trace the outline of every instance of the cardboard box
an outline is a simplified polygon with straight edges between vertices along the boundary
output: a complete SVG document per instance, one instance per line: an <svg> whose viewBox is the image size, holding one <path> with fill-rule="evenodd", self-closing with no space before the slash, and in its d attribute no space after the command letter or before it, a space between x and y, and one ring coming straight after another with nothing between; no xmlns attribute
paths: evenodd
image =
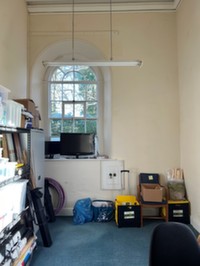
<svg viewBox="0 0 200 266"><path fill-rule="evenodd" d="M26 122L25 115L21 114L21 128L25 128L26 126Z"/></svg>
<svg viewBox="0 0 200 266"><path fill-rule="evenodd" d="M32 124L32 128L39 128L39 122L41 119L40 113L39 112L36 108L35 104L33 100L26 98L28 99L15 99L15 101L22 104L27 110L29 112L33 115ZM25 127L23 126L25 121L24 122L24 118L22 122L22 127Z"/></svg>
<svg viewBox="0 0 200 266"><path fill-rule="evenodd" d="M27 110L29 112L34 116L35 115L35 111L36 109L35 104L33 100L26 98L28 99L14 99L14 101L15 101L22 104Z"/></svg>
<svg viewBox="0 0 200 266"><path fill-rule="evenodd" d="M39 122L41 119L41 118L40 114L38 110L35 110L35 112L33 122L33 127L35 128L39 128Z"/></svg>
<svg viewBox="0 0 200 266"><path fill-rule="evenodd" d="M158 184L141 184L141 190L142 196L144 201L149 202L162 202L163 194L163 187Z"/></svg>

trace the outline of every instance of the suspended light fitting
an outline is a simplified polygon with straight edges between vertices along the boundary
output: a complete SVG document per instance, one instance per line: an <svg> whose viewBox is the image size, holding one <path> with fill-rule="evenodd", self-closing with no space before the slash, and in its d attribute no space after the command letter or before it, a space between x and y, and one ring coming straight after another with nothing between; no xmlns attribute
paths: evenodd
<svg viewBox="0 0 200 266"><path fill-rule="evenodd" d="M130 61L112 61L114 60L108 61L80 61L72 60L74 61L69 61L63 62L65 61L59 62L55 61L49 62L51 61L43 61L43 65L46 66L50 66L55 67L59 66L72 65L81 65L90 66L109 67L107 66L114 67L121 66L126 67L124 66L130 67L130 66L134 67L138 66L139 68L142 64L142 61L138 60Z"/></svg>
<svg viewBox="0 0 200 266"><path fill-rule="evenodd" d="M113 60L113 38L112 33L113 35L112 22L112 0L110 0L110 48L110 60L104 61L100 60L90 61L76 61L75 58L75 52L74 45L75 41L74 34L74 16L75 12L74 7L74 0L72 2L72 59L69 61L63 61L59 62L55 61L49 62L51 61L43 61L43 65L46 66L51 66L55 67L69 65L78 65L106 67L132 67L138 67L142 66L142 61L140 60L120 61Z"/></svg>

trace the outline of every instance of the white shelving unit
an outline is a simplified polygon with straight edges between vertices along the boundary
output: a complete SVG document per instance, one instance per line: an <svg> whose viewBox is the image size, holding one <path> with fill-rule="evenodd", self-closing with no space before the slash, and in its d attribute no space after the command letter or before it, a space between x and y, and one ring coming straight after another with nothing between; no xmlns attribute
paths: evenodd
<svg viewBox="0 0 200 266"><path fill-rule="evenodd" d="M0 126L0 133L5 139L7 134L11 134L12 138L14 135L12 134L19 134L19 139L23 139L26 144L26 148L27 160L17 173L18 174L2 182L0 181L0 193L1 203L4 208L0 208L1 215L0 216L0 222L1 226L0 233L0 264L13 265L17 265L21 262L26 258L28 260L36 245L36 239L33 225L29 199L27 195L28 195L28 191L31 186L30 177L30 147L29 142L30 134L30 130L26 129L19 128L3 127ZM13 151L16 152L16 149Z"/></svg>

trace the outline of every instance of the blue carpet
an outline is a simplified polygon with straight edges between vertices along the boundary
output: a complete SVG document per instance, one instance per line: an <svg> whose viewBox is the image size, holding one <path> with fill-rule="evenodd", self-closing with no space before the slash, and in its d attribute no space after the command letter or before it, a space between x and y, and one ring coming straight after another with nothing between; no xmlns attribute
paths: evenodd
<svg viewBox="0 0 200 266"><path fill-rule="evenodd" d="M114 221L106 223L99 223L93 222L80 225L74 225L73 222L72 217L57 217L55 223L49 223L49 229L53 243L51 247L44 247L40 236L40 232L38 232L38 244L33 256L31 263L31 266L38 266L42 265L49 266L98 266L121 266L126 265L143 266L147 266L148 264L149 244L152 231L156 225L163 221L147 221L142 228L134 227L118 228Z"/></svg>

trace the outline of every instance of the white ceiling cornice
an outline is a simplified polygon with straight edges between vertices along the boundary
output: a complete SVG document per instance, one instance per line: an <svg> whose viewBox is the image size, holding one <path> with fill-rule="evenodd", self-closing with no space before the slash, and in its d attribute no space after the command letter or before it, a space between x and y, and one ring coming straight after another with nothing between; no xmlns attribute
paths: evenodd
<svg viewBox="0 0 200 266"><path fill-rule="evenodd" d="M131 2L117 3L113 3L112 6L112 11L115 12L128 12L133 11L137 12L144 11L176 11L182 0L176 0L172 1L156 1L148 2L150 1L142 1L140 4L139 1L130 3ZM34 0L36 1L30 0L26 0L27 4L28 12L31 13L71 13L72 11L72 4L62 2L61 0L59 4L55 4L56 0L55 2L51 4L49 0L47 4L43 3L46 1ZM88 3L80 4L75 4L75 12L109 12L110 5L104 2L100 3L95 3L93 2L92 4ZM42 4L39 3L41 2Z"/></svg>

